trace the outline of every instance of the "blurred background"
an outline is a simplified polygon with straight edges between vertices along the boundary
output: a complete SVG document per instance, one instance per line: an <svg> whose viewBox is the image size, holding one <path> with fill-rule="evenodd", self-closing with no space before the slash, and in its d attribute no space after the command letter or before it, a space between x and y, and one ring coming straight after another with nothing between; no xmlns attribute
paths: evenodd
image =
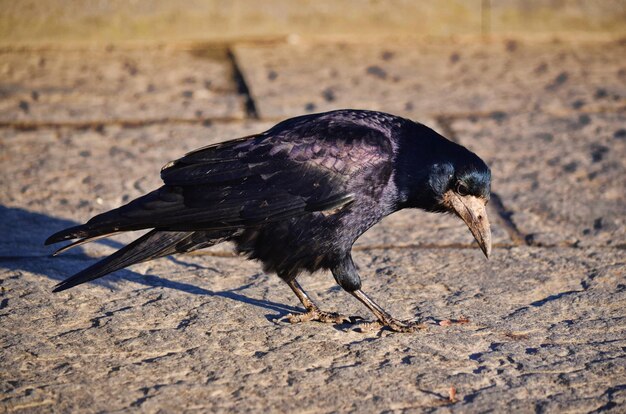
<svg viewBox="0 0 626 414"><path fill-rule="evenodd" d="M137 410L259 411L380 412L394 406L396 412L458 408L460 412L553 411L598 412L623 405L626 229L626 0L193 0L181 2L158 0L0 0L0 272L1 350L0 408L12 410ZM288 117L338 108L376 109L405 116L428 125L479 154L492 168L493 184L490 208L494 246L493 259L485 261L464 225L453 217L406 210L390 216L361 237L354 252L367 286L395 316L410 318L419 313L445 318L469 317L470 324L407 336L369 338L316 324L288 328L273 321L296 308L293 296L276 277L262 274L257 264L241 260L224 244L198 255L137 265L62 297L48 294L53 284L133 239L132 234L85 245L51 261L52 247L41 244L50 234L120 205L160 185L159 167L195 148L259 132ZM360 307L338 290L331 276L302 277L304 285L330 309L362 314Z"/></svg>
<svg viewBox="0 0 626 414"><path fill-rule="evenodd" d="M331 36L344 35L374 37L385 35L428 35L445 36L463 34L493 34L624 33L626 13L624 0L446 0L442 1L380 0L297 0L269 0L261 2L250 0L193 0L182 3L163 0L138 1L60 0L35 1L31 0L17 1L1 0L0 38L5 42L99 42L122 41L239 40L243 38L270 38L292 34L307 36Z"/></svg>

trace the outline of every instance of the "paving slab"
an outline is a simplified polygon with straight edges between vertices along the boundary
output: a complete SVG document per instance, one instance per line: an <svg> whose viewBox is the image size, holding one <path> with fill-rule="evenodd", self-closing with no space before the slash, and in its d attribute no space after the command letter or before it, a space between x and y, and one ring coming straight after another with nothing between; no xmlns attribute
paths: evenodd
<svg viewBox="0 0 626 414"><path fill-rule="evenodd" d="M626 374L626 290L624 286L626 255L624 249L522 248L495 249L492 261L486 261L479 252L461 249L392 249L357 253L355 259L364 278L364 288L398 317L413 318L418 312L435 318L428 328L412 334L357 332L353 326L310 323L290 325L281 318L300 307L289 290L277 277L262 274L257 264L239 259L189 255L177 261L165 259L138 265L103 280L55 296L49 292L55 281L89 264L92 260L42 258L2 261L0 273L0 376L0 407L6 412L92 412L113 411L256 412L263 411L368 412L389 411L408 412L599 411L626 405L623 379ZM335 287L330 274L300 277L303 284L324 308L370 317L355 300Z"/></svg>
<svg viewBox="0 0 626 414"><path fill-rule="evenodd" d="M75 49L16 51L0 51L0 122L37 122L60 123L109 122L118 120L133 121L160 119L192 119L216 117L240 119L245 116L244 97L238 94L231 63L224 49L215 50L198 48L187 50L169 48L115 49L93 49Z"/></svg>
<svg viewBox="0 0 626 414"><path fill-rule="evenodd" d="M541 245L605 245L626 246L626 112L613 114L575 114L559 117L536 114L508 116L501 119L468 119L455 121L452 125L460 142L481 154L492 169L494 191L500 196L505 208L512 213L511 220L530 242Z"/></svg>
<svg viewBox="0 0 626 414"><path fill-rule="evenodd" d="M132 128L109 125L99 129L43 128L27 131L8 128L0 129L0 231L5 235L0 242L0 256L27 256L49 254L54 251L53 245L45 247L41 244L52 233L75 224L85 222L94 215L119 206L161 185L159 171L164 164L183 155L188 151L213 143L261 132L269 128L273 123L248 121L241 123L215 123L208 125L169 124ZM361 247L397 244L406 246L415 244L472 245L472 236L463 223L452 217L408 211L393 215L364 235L359 244ZM106 254L137 237L136 233L86 245L83 251L93 255ZM508 236L496 220L494 227L494 242L505 245L510 243Z"/></svg>
<svg viewBox="0 0 626 414"><path fill-rule="evenodd" d="M547 110L558 112L574 108L596 111L606 108L624 107L626 103L626 69L622 57L626 52L626 42L595 42L579 43L560 41L549 42L513 40L497 40L486 42L426 39L422 41L391 41L375 44L343 43L338 44L302 42L294 44L263 46L242 45L235 48L235 54L261 117L278 118L345 107L383 110L420 119L429 115Z"/></svg>

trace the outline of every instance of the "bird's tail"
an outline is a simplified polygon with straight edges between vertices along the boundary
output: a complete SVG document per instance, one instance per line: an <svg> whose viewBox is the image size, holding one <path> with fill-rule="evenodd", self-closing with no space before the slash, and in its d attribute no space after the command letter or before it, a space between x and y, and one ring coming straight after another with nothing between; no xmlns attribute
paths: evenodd
<svg viewBox="0 0 626 414"><path fill-rule="evenodd" d="M53 292L59 292L98 278L133 264L176 253L193 250L210 245L212 240L204 238L204 243L199 244L194 232L184 232L162 231L154 229L111 255L105 258L56 285Z"/></svg>

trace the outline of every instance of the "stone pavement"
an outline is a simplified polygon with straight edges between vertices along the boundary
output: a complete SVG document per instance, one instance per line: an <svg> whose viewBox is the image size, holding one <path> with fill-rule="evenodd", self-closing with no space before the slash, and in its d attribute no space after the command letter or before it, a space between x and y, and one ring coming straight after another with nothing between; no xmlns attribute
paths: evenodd
<svg viewBox="0 0 626 414"><path fill-rule="evenodd" d="M626 398L626 74L624 41L583 42L564 39L545 41L510 39L484 42L461 40L378 43L252 43L221 46L204 44L145 47L2 49L0 60L0 412L106 412L110 411L177 412L416 412L553 411L582 412L625 411ZM287 324L283 316L301 308L292 293L276 276L263 274L258 264L234 256L229 246L221 245L201 253L147 262L61 294L49 293L54 284L136 237L130 234L88 245L54 259L42 242L51 233L117 206L157 186L160 166L194 148L263 130L284 117L342 107L381 109L422 121L477 152L491 165L494 179L490 212L494 235L493 259L485 261L464 225L457 219L408 210L392 215L361 237L354 252L367 291L401 319L427 315L428 329L412 334L361 331L352 325ZM337 287L329 274L302 275L302 283L325 308L371 318L367 311Z"/></svg>

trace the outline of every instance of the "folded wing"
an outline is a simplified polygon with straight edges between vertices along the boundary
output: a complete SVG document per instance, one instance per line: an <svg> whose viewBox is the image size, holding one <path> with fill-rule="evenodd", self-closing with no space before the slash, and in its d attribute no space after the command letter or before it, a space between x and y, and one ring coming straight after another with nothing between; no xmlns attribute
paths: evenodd
<svg viewBox="0 0 626 414"><path fill-rule="evenodd" d="M279 124L265 133L209 146L192 152L166 165L161 172L164 186L119 208L96 216L85 224L59 232L48 239L47 244L78 238L86 240L115 232L152 228L169 231L185 231L231 229L253 226L317 211L336 210L353 202L358 196L354 178L362 174L375 177L377 181L388 179L392 154L389 139L382 133L364 126L320 120L298 124Z"/></svg>

